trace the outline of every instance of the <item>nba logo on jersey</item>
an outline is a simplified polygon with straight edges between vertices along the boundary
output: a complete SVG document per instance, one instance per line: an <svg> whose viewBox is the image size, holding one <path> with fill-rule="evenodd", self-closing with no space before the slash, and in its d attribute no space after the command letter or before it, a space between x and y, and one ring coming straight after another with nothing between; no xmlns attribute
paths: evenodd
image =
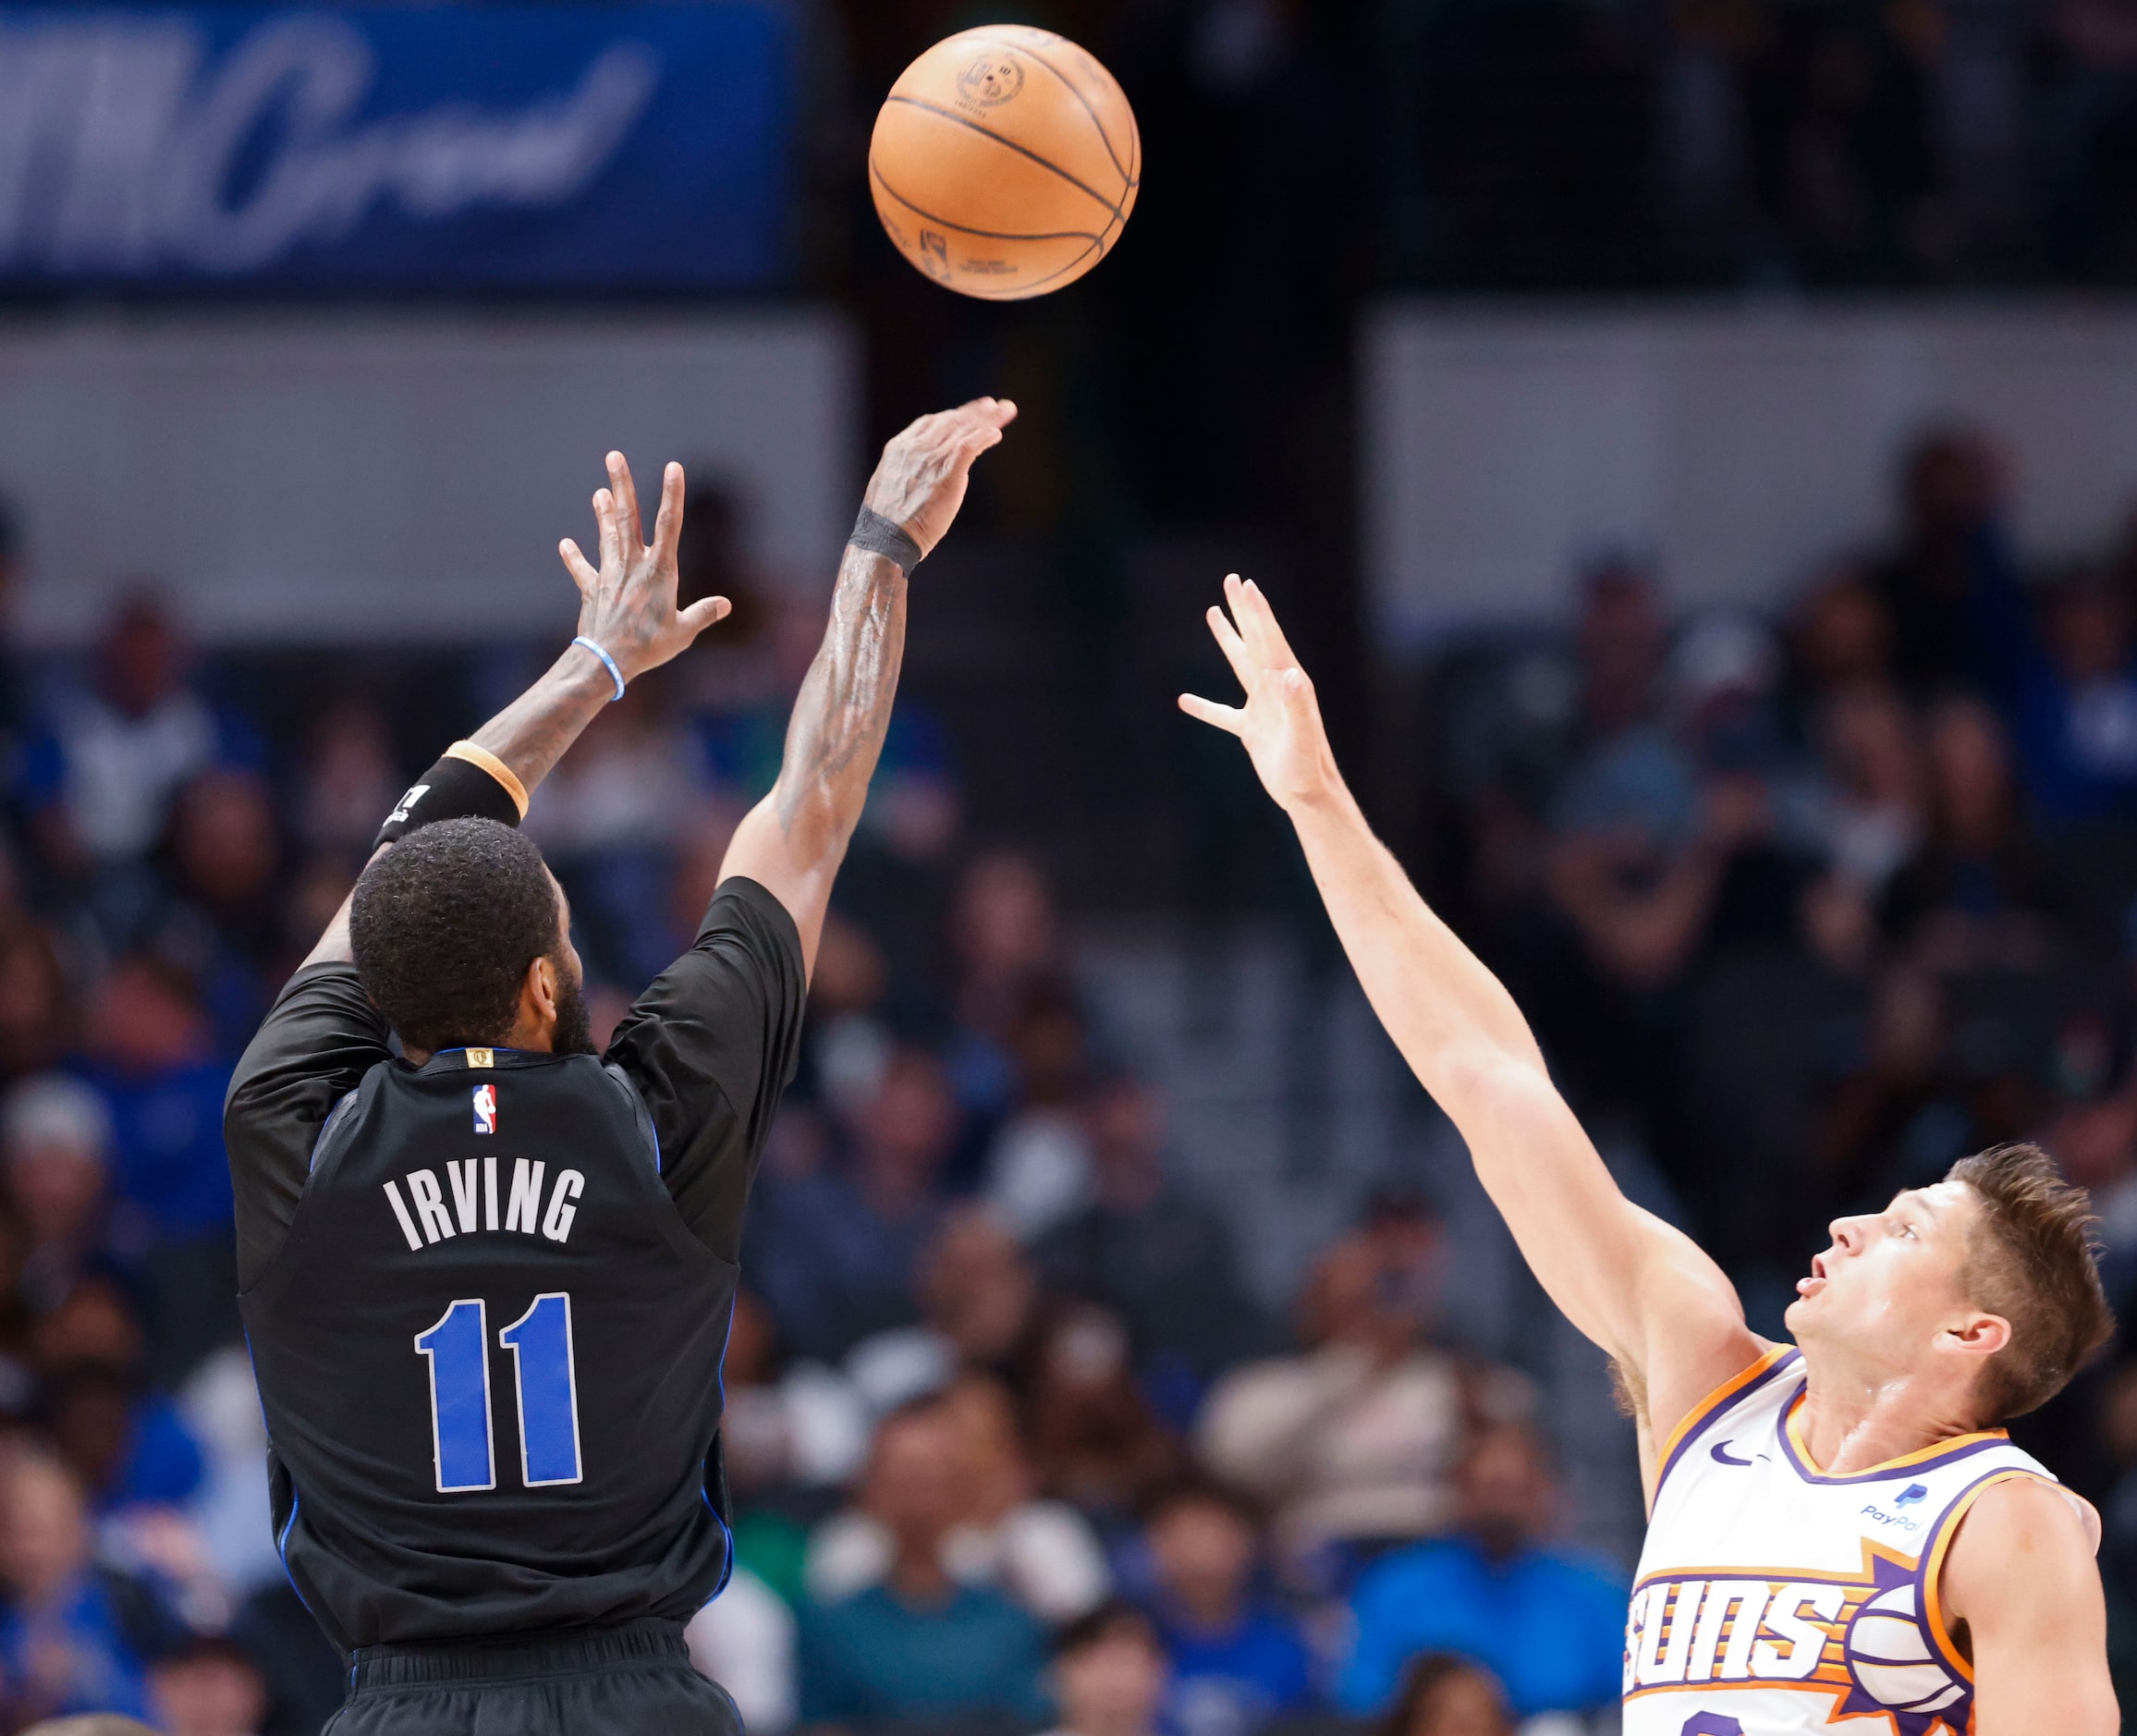
<svg viewBox="0 0 2137 1736"><path fill-rule="evenodd" d="M472 1088L472 1104L474 1132L487 1135L495 1132L497 1119L497 1092L495 1082L486 1082Z"/></svg>

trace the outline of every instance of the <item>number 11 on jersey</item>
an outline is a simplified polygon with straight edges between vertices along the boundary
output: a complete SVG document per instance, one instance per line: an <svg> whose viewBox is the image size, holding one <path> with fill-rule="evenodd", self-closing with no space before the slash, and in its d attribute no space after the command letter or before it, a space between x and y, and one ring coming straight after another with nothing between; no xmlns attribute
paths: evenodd
<svg viewBox="0 0 2137 1736"><path fill-rule="evenodd" d="M569 1295L562 1291L539 1295L519 1320L499 1332L499 1342L512 1351L515 1360L523 1484L529 1487L578 1484L581 1476Z"/></svg>
<svg viewBox="0 0 2137 1736"><path fill-rule="evenodd" d="M514 1355L522 1484L529 1488L577 1484L582 1477L576 1400L576 1375L569 1295L562 1291L540 1294L521 1316L498 1333L498 1342ZM439 1321L413 1341L428 1363L436 1486L441 1494L477 1492L496 1487L484 1302L478 1299L455 1301Z"/></svg>

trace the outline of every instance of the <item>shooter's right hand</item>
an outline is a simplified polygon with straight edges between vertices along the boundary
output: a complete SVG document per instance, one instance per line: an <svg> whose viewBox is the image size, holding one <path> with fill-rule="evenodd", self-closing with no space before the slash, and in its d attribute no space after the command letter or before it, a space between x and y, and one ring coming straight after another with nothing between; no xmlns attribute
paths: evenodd
<svg viewBox="0 0 2137 1736"><path fill-rule="evenodd" d="M864 505L912 536L923 556L933 551L948 531L965 497L971 468L980 454L1000 443L1004 430L1018 413L1014 402L983 397L955 409L921 417L887 443L864 495Z"/></svg>

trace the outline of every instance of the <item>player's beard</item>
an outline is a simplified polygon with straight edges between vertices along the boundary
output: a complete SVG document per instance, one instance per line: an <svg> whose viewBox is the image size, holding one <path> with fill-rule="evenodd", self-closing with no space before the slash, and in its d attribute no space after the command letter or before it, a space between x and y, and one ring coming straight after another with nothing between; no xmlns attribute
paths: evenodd
<svg viewBox="0 0 2137 1736"><path fill-rule="evenodd" d="M566 976L560 969L557 999L556 1021L552 1038L552 1053L562 1055L590 1055L595 1053L591 1032L591 1012L585 997L582 978Z"/></svg>

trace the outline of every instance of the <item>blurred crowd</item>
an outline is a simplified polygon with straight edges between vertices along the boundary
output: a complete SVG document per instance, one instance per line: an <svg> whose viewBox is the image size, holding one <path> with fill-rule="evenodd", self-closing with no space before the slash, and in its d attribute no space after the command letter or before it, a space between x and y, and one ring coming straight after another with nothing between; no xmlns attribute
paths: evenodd
<svg viewBox="0 0 2137 1736"><path fill-rule="evenodd" d="M1378 84L1390 114L1376 153L1387 184L1389 275L1413 283L1508 287L1585 283L1906 286L2058 281L2129 283L2137 265L2137 21L2124 0L1910 0L1880 7L1833 1L1687 0L1678 5L1378 1L1369 23L1384 51ZM1209 11L1289 14L1277 0L1239 0Z"/></svg>
<svg viewBox="0 0 2137 1736"><path fill-rule="evenodd" d="M1285 1302L1249 1280L1252 1214L1188 1184L1167 1081L1106 1023L1043 863L973 826L946 728L913 696L904 702L819 955L800 1067L758 1178L726 1377L734 1581L691 1628L693 1654L761 1730L1189 1736L1384 1730L1396 1736L1574 1736L1613 1729L1629 1560L1569 1543L1569 1444L1626 1425L1550 1358L1457 1330L1447 1288L1460 1202L1395 1179L1372 1187ZM1430 788L1427 887L1522 998L1568 1094L1629 1187L1701 1236L1770 1333L1826 1223L1997 1139L2040 1136L2100 1201L2117 1302L2137 1284L2137 544L2033 573L2009 541L2012 480L1991 440L1960 428L1926 436L1899 466L1903 535L1833 562L1773 615L1673 612L1664 579L1629 556L1594 563L1564 628L1479 630L1435 667L1431 734L1410 756ZM235 1053L350 884L381 813L438 743L402 741L396 701L316 655L294 712L231 661L191 654L163 604L139 593L80 658L6 654L0 938L0 1730L92 1707L133 1712L180 1736L311 1736L339 1697L340 1666L287 1586L266 1524L263 1426L237 1325L220 1099ZM537 798L528 823L570 891L598 1037L690 934L736 819L772 782L788 707L821 627L821 598L749 571L714 494L686 544L686 590L737 598L731 631L605 712ZM2019 1434L2103 1509L2119 1649L2137 1574L2137 1363L2117 1349ZM436 709L466 727L522 671L475 656Z"/></svg>

